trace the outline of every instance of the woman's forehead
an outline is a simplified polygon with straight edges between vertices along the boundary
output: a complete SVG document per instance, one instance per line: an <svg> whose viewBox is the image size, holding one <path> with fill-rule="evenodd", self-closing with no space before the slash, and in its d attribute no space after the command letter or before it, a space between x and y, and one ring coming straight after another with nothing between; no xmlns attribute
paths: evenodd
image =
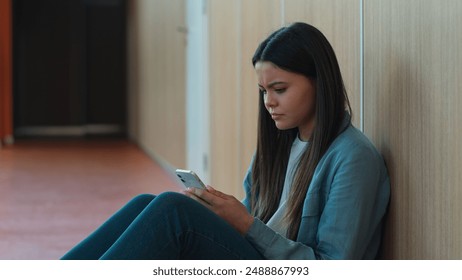
<svg viewBox="0 0 462 280"><path fill-rule="evenodd" d="M280 68L274 64L270 62L264 61L260 61L255 64L255 72L256 70L259 85L264 86L270 86L277 83L285 83L299 76L298 74L284 70Z"/></svg>
<svg viewBox="0 0 462 280"><path fill-rule="evenodd" d="M257 62L255 65L255 70L257 74L259 77L267 79L268 78L280 76L284 76L290 72L281 69L274 64L270 62L263 61L261 62Z"/></svg>

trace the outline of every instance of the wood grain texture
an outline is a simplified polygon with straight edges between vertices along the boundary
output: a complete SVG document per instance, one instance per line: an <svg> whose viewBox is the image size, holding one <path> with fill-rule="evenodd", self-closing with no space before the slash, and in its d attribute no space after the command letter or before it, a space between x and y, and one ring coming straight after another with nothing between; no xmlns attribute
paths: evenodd
<svg viewBox="0 0 462 280"><path fill-rule="evenodd" d="M284 19L287 24L299 21L305 22L315 26L324 34L331 44L336 54L341 70L347 92L349 97L353 112L353 123L360 128L361 105L360 107L360 9L358 0L346 0L342 1L334 0L285 0L285 14Z"/></svg>
<svg viewBox="0 0 462 280"><path fill-rule="evenodd" d="M137 124L130 131L133 137L144 149L166 160L174 166L185 166L186 162L185 108L186 76L185 70L186 56L186 34L181 31L185 29L185 0L179 0L165 1L161 0L140 0L129 6L134 10L130 11L129 23L135 26L129 34L130 38L135 41L128 43L132 59L128 67L138 75L131 74L129 79L131 119L131 125Z"/></svg>
<svg viewBox="0 0 462 280"><path fill-rule="evenodd" d="M240 123L239 138L240 143L239 158L240 167L238 176L243 180L250 163L251 159L255 152L256 148L258 120L258 99L259 95L257 78L251 60L254 53L259 43L280 27L282 22L280 8L280 0L259 0L257 1L242 1L241 36L241 43L240 47L241 51L240 80L241 79L239 92L241 96L240 101L239 119ZM240 188L240 197L244 196L243 188Z"/></svg>
<svg viewBox="0 0 462 280"><path fill-rule="evenodd" d="M391 177L392 194L384 244L384 259L462 259L462 224L461 220L462 206L461 202L462 190L462 151L459 147L462 139L461 124L462 60L462 34L459 29L462 24L462 2L429 0L423 1L365 1L364 11L365 27L364 69L365 93L365 131L374 141L385 157Z"/></svg>
<svg viewBox="0 0 462 280"><path fill-rule="evenodd" d="M211 184L226 193L234 194L239 191L241 184L238 174L239 170L239 75L240 56L239 39L240 34L239 25L240 15L239 11L240 5L239 1L215 0L209 2L208 10L209 14L210 86L211 144L210 164L211 178Z"/></svg>
<svg viewBox="0 0 462 280"><path fill-rule="evenodd" d="M242 182L252 156L255 150L257 129L258 96L256 75L251 64L251 58L258 44L280 25L281 21L279 8L280 0L267 1L263 0L253 1L224 1L209 1L210 23L210 72L212 135L211 171L212 177L212 184L224 191L240 198L244 197Z"/></svg>

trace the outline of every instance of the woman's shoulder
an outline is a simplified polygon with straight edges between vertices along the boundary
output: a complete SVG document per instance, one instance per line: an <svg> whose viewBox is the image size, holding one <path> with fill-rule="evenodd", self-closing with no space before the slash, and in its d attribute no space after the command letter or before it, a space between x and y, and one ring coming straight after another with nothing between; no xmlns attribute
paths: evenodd
<svg viewBox="0 0 462 280"><path fill-rule="evenodd" d="M332 143L319 163L315 172L315 185L319 185L319 188L324 188L323 192L329 193L332 186L327 182L333 182L335 177L339 181L355 187L350 190L375 189L371 186L386 186L388 179L388 173L384 159L374 145L366 135L352 125L349 125ZM315 186L312 191L316 190Z"/></svg>
<svg viewBox="0 0 462 280"><path fill-rule="evenodd" d="M354 158L359 157L363 160L371 159L372 161L383 162L382 156L370 139L362 132L351 124L346 127L346 128L343 132L338 135L331 145L326 153L331 155L338 159L343 158Z"/></svg>

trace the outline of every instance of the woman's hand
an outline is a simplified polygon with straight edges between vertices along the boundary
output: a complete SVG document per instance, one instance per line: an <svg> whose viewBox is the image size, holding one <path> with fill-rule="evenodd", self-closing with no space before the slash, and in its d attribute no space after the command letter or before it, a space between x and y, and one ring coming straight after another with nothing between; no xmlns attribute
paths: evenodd
<svg viewBox="0 0 462 280"><path fill-rule="evenodd" d="M232 226L244 236L247 232L255 219L250 215L244 205L234 197L230 195L228 195L216 190L210 186L207 186L206 190L197 188L189 188L183 193L186 195L194 199L202 204L229 223Z"/></svg>

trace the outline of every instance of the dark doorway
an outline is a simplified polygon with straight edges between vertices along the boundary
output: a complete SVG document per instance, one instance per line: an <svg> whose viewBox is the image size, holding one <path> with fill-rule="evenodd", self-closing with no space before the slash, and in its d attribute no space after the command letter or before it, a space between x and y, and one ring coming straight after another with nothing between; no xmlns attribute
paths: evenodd
<svg viewBox="0 0 462 280"><path fill-rule="evenodd" d="M14 128L16 137L27 136L61 136L116 135L125 135L127 119L126 96L126 0L14 0L13 5L13 54Z"/></svg>

